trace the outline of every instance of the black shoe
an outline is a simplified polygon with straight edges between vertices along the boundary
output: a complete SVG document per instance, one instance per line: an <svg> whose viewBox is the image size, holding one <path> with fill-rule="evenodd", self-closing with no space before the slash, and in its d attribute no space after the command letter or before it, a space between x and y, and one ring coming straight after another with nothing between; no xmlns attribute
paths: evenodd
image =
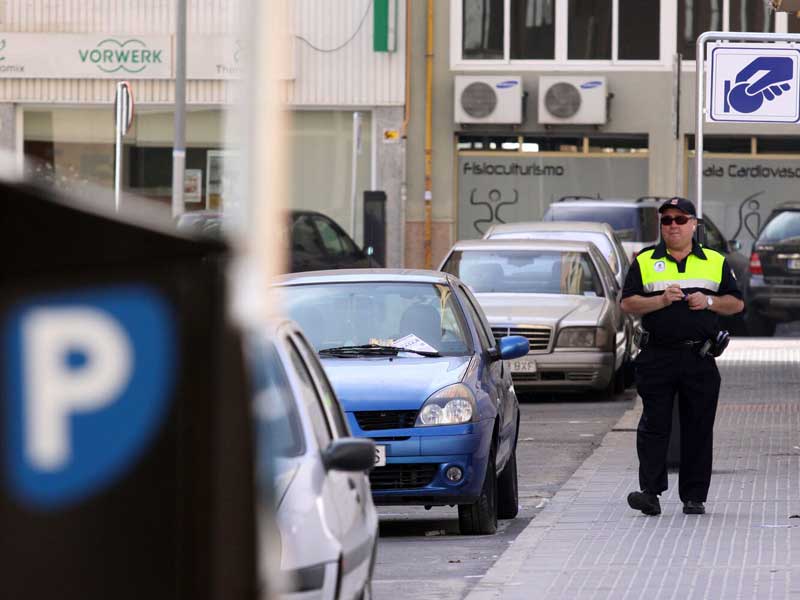
<svg viewBox="0 0 800 600"><path fill-rule="evenodd" d="M700 501L693 501L689 500L684 502L683 507L683 514L705 514L705 510L704 503Z"/></svg>
<svg viewBox="0 0 800 600"><path fill-rule="evenodd" d="M657 495L644 492L632 492L628 495L627 499L629 506L634 509L639 510L646 515L653 516L661 514L661 509L658 497Z"/></svg>

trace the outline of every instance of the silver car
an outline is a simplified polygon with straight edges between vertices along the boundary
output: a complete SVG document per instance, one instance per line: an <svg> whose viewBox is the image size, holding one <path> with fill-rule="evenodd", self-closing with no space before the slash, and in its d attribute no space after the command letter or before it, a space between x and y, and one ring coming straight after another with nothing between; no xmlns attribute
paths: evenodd
<svg viewBox="0 0 800 600"><path fill-rule="evenodd" d="M280 597L298 599L370 598L378 531L378 517L372 500L367 471L374 465L375 446L371 440L353 438L333 391L314 351L295 323L284 320L249 344L250 364L254 367L255 387L254 408L257 426L257 471L259 486L274 486L274 502L277 508L276 519L280 535L280 569L285 585ZM271 531L260 526L261 547L270 547Z"/></svg>
<svg viewBox="0 0 800 600"><path fill-rule="evenodd" d="M496 240L507 239L548 239L574 241L588 241L594 243L607 260L620 288L624 287L624 282L630 263L628 256L619 238L611 226L606 223L585 221L534 221L491 225L482 239Z"/></svg>
<svg viewBox="0 0 800 600"><path fill-rule="evenodd" d="M456 275L470 287L487 315L495 336L523 335L529 339L531 350L527 357L511 361L512 377L516 388L563 390L594 389L609 395L623 391L625 386L625 364L628 346L626 320L618 304L620 289L605 259L593 243L543 240L477 240L457 242L441 266L441 270Z"/></svg>

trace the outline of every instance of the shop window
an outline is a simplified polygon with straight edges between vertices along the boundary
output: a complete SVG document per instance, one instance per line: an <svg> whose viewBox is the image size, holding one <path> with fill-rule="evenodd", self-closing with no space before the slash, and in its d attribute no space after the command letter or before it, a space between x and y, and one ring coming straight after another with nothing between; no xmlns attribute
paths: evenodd
<svg viewBox="0 0 800 600"><path fill-rule="evenodd" d="M540 1L511 2L511 30L510 35L511 59L555 59L555 0L538 0Z"/></svg>
<svg viewBox="0 0 800 600"><path fill-rule="evenodd" d="M756 145L757 153L762 154L800 154L800 137L788 137L768 136L756 137Z"/></svg>
<svg viewBox="0 0 800 600"><path fill-rule="evenodd" d="M743 153L750 154L752 150L752 141L751 137L706 135L703 139L704 153L732 153L739 154ZM695 150L695 135L687 135L687 147L690 152Z"/></svg>
<svg viewBox="0 0 800 600"><path fill-rule="evenodd" d="M617 154L648 153L648 135L637 135L635 136L603 136L589 137L589 152L594 153Z"/></svg>
<svg viewBox="0 0 800 600"><path fill-rule="evenodd" d="M704 31L728 31L773 32L775 28L774 15L763 0L678 0L677 52L681 54L684 60L696 60L696 40ZM725 23L726 8L729 15L729 21Z"/></svg>
<svg viewBox="0 0 800 600"><path fill-rule="evenodd" d="M522 141L527 144L535 144L538 148L538 152L579 152L582 147L583 141L582 137L531 137L525 136Z"/></svg>
<svg viewBox="0 0 800 600"><path fill-rule="evenodd" d="M598 59L611 60L612 8L612 0L569 0L569 23L568 58L580 60Z"/></svg>

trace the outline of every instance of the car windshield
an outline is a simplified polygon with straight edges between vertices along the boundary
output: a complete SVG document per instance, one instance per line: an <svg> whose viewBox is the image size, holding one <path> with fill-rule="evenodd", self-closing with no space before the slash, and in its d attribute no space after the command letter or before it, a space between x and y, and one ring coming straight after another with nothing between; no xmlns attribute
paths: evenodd
<svg viewBox="0 0 800 600"><path fill-rule="evenodd" d="M601 222L607 223L615 230L622 241L651 241L657 239L659 234L658 227L657 212L634 205L626 206L604 206L600 205L582 206L574 206L566 204L551 205L548 214L548 220L584 221Z"/></svg>
<svg viewBox="0 0 800 600"><path fill-rule="evenodd" d="M616 274L619 269L617 254L610 240L604 235L600 233L584 231L534 231L510 233L502 233L492 234L488 239L552 239L572 241L588 241L594 243L607 260L613 272Z"/></svg>
<svg viewBox="0 0 800 600"><path fill-rule="evenodd" d="M442 270L460 277L475 293L531 293L603 296L602 284L588 254L584 252L515 250L466 250L452 252Z"/></svg>
<svg viewBox="0 0 800 600"><path fill-rule="evenodd" d="M758 239L758 243L771 243L791 241L795 242L800 241L800 211L783 211L778 214L768 222Z"/></svg>
<svg viewBox="0 0 800 600"><path fill-rule="evenodd" d="M367 352L369 348L352 348L361 346L404 347L426 353L432 352L452 356L462 356L472 352L462 314L448 285L410 282L371 282L367 283L337 283L288 286L284 288L287 308L291 318L298 322L317 350L344 349ZM411 357L422 357L417 354L402 354Z"/></svg>

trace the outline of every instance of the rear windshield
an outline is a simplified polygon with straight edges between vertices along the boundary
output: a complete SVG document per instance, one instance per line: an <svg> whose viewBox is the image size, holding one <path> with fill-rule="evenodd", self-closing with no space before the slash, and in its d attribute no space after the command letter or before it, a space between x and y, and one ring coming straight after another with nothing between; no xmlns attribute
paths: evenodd
<svg viewBox="0 0 800 600"><path fill-rule="evenodd" d="M759 242L764 243L787 242L787 241L800 242L800 211L784 211L779 213L772 219L767 224L759 237Z"/></svg>
<svg viewBox="0 0 800 600"><path fill-rule="evenodd" d="M658 238L658 227L657 210L634 205L628 206L604 206L600 205L584 206L573 206L565 203L551 205L545 217L549 221L579 221L602 222L607 223L615 230L622 241L648 242Z"/></svg>
<svg viewBox="0 0 800 600"><path fill-rule="evenodd" d="M548 231L534 231L511 233L502 233L492 234L489 239L552 239L570 241L585 241L594 243L607 260L613 272L617 273L619 269L617 253L609 238L602 234L589 231Z"/></svg>
<svg viewBox="0 0 800 600"><path fill-rule="evenodd" d="M529 293L604 296L602 284L589 255L581 252L511 250L466 250L453 252L441 269L462 279L474 293Z"/></svg>

